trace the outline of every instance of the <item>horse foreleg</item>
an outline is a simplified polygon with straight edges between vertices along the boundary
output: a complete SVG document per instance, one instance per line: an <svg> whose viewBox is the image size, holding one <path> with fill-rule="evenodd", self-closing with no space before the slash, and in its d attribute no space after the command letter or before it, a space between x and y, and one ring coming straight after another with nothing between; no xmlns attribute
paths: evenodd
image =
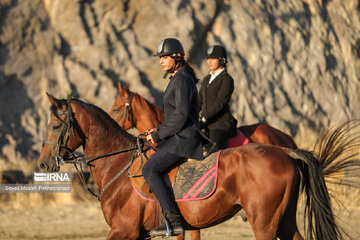
<svg viewBox="0 0 360 240"><path fill-rule="evenodd" d="M194 240L200 240L200 230L192 230L191 233L191 239Z"/></svg>
<svg viewBox="0 0 360 240"><path fill-rule="evenodd" d="M177 238L177 240L185 240L185 231L184 233L179 235Z"/></svg>
<svg viewBox="0 0 360 240"><path fill-rule="evenodd" d="M116 225L120 227L118 228L112 228L108 234L106 240L120 240L122 239L131 240L146 239L140 237L139 229L136 229L130 226L128 227L124 227L124 225Z"/></svg>
<svg viewBox="0 0 360 240"><path fill-rule="evenodd" d="M191 239L194 240L200 240L200 230L192 230L191 232L190 230L191 235ZM177 240L185 240L185 231L184 234L179 235L177 238Z"/></svg>
<svg viewBox="0 0 360 240"><path fill-rule="evenodd" d="M107 236L106 240L110 240L121 239L121 230L119 229L111 229Z"/></svg>

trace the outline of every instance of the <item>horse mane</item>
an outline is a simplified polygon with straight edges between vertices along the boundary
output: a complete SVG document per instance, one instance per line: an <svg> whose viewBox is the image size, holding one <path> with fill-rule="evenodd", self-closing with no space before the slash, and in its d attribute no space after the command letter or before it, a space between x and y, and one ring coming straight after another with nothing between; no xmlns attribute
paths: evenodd
<svg viewBox="0 0 360 240"><path fill-rule="evenodd" d="M102 109L90 103L87 103L78 99L71 98L73 99L69 100L76 103L87 110L93 113L95 113L95 116L100 119L108 122L114 127L121 132L121 134L125 137L125 141L126 140L132 144L136 143L136 137L129 133L119 126L117 122L113 119ZM57 118L56 108L53 104L51 107L51 111ZM62 98L61 102L66 104L67 100L63 99Z"/></svg>
<svg viewBox="0 0 360 240"><path fill-rule="evenodd" d="M154 113L155 118L161 123L162 121L162 114L163 116L161 109L154 104L149 101L143 97L138 94L133 92L133 93L139 100L141 104L145 109L147 112Z"/></svg>

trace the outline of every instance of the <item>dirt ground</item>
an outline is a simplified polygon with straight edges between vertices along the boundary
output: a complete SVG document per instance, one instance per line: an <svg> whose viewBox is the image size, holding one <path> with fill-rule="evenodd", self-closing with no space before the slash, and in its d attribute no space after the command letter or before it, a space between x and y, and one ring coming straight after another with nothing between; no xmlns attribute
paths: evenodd
<svg viewBox="0 0 360 240"><path fill-rule="evenodd" d="M104 220L101 210L98 204L81 203L77 204L62 206L56 206L38 207L23 209L4 208L0 210L0 239L53 239L96 240L105 239L108 232L109 228ZM201 232L203 239L218 239L225 236L229 239L254 239L249 223L240 223L243 221L238 217L236 217L221 225L212 228L206 229ZM191 239L190 234L188 234L185 239ZM168 238L172 240L177 238Z"/></svg>
<svg viewBox="0 0 360 240"><path fill-rule="evenodd" d="M36 196L28 196L20 201L19 198L24 195L19 194L15 199L1 199L0 204L0 239L22 239L26 240L39 239L51 239L96 240L105 239L109 230L109 228L104 220L102 212L98 203L94 201L86 201L80 202L71 200L69 197L57 197L48 202L36 198ZM214 227L202 230L201 233L202 239L212 240L219 239L226 239L233 240L238 239L249 240L254 238L250 225L246 222L243 222L239 216L235 217L224 223ZM349 225L345 228L352 235L352 239L360 239L359 226L360 220L359 189L349 192L343 192L344 198L339 200L346 203L348 210L338 207L335 211L343 221L342 226ZM298 214L298 227L302 229L303 217L301 213ZM190 234L187 234L185 239L190 240ZM16 204L13 200L17 200ZM169 238L170 240L176 238Z"/></svg>

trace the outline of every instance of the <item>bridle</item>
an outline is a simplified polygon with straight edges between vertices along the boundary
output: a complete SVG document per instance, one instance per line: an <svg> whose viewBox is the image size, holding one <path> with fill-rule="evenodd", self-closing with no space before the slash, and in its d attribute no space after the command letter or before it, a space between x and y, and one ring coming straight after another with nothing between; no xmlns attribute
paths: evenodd
<svg viewBox="0 0 360 240"><path fill-rule="evenodd" d="M129 102L125 103L125 106L123 114L123 119L121 127L124 129L125 129L125 120L128 115L131 125L130 129L131 128L135 127L134 119L133 116L132 101L134 93L132 92L130 92L129 99L127 99L120 95L120 97L128 101Z"/></svg>
<svg viewBox="0 0 360 240"><path fill-rule="evenodd" d="M72 129L74 136L78 134L81 139L81 146L85 145L85 136L81 130L76 120L73 116L74 115L71 106L71 99L67 99L67 108L65 111L57 109L53 111L54 116L64 123L62 128L57 142L54 142L46 140L43 141L43 145L46 144L56 146L54 157L57 167L66 164L74 164L80 179L84 187L94 196L101 202L101 197L104 191L119 177L128 169L129 169L136 157L140 155L141 159L141 165L139 171L143 164L143 153L147 151L151 146L145 144L143 134L140 134L137 138L137 144L131 147L117 151L94 156L85 158L84 155L80 155L76 156L74 152L76 149L70 149L67 145L70 138L70 129ZM137 150L134 154L132 160L115 175L109 182L105 184L103 188L98 195L95 193L86 185L84 173L82 167L82 161L86 161L87 165L94 166L90 163L102 158L111 156L132 151ZM70 156L70 157L65 159L61 154L61 149L65 149ZM67 116L65 121L61 119L59 115L65 115ZM131 175L128 173L129 177L134 177L135 175ZM80 171L78 166L78 165L80 166ZM131 97L130 100L131 103Z"/></svg>
<svg viewBox="0 0 360 240"><path fill-rule="evenodd" d="M57 142L54 142L46 140L43 141L43 145L45 144L54 145L56 148L54 157L56 164L56 166L60 166L66 163L80 163L81 159L77 159L74 153L75 149L71 149L67 146L70 136L70 129L72 129L74 136L77 134L79 135L82 141L81 145L84 145L85 141L85 137L76 121L74 121L72 109L70 104L71 100L69 99L67 102L67 109L70 109L70 111L65 111L57 109L57 111L53 110L55 117L60 120L63 124L59 137ZM65 149L71 156L69 159L65 159L61 154L61 149ZM67 116L65 121L60 118L60 115L65 115ZM75 160L76 158L76 162L74 162Z"/></svg>

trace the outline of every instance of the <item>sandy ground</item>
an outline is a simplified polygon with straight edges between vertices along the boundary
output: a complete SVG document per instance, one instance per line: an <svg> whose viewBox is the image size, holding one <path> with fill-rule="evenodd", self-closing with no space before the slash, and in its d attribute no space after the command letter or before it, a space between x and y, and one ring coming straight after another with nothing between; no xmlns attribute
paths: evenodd
<svg viewBox="0 0 360 240"><path fill-rule="evenodd" d="M35 207L24 209L20 209L6 208L0 209L0 239L84 239L105 239L106 236L109 229L103 218L102 212L98 204L73 204L75 205L57 206Z"/></svg>
<svg viewBox="0 0 360 240"><path fill-rule="evenodd" d="M85 202L81 203L71 203L66 205L50 204L46 206L36 206L24 208L20 206L10 207L2 206L0 209L0 239L60 239L89 240L96 240L105 239L108 232L109 228L104 220L102 212L98 203L92 202ZM243 222L239 216L235 216L234 218L220 225L207 229L201 231L202 239L214 240L217 239L226 239L233 240L238 239L249 240L254 238L250 225L246 222ZM360 226L360 208L352 208L347 211L343 210L335 210L343 220L353 228L346 228L353 235L352 239L360 239L360 232L356 233ZM298 226L302 229L302 214L298 215ZM186 234L186 240L191 239L190 234ZM172 240L177 238L168 238ZM155 238L158 240L162 238Z"/></svg>
<svg viewBox="0 0 360 240"><path fill-rule="evenodd" d="M108 232L109 228L104 220L102 212L98 204L91 203L80 203L62 206L57 206L35 207L23 209L5 208L0 209L0 239L53 239L96 240L105 239ZM219 239L225 237L228 239L254 239L250 224L241 221L240 217L237 216L227 222L212 228L201 230L202 239ZM186 239L191 239L190 234L186 234ZM172 240L177 238L168 238Z"/></svg>

